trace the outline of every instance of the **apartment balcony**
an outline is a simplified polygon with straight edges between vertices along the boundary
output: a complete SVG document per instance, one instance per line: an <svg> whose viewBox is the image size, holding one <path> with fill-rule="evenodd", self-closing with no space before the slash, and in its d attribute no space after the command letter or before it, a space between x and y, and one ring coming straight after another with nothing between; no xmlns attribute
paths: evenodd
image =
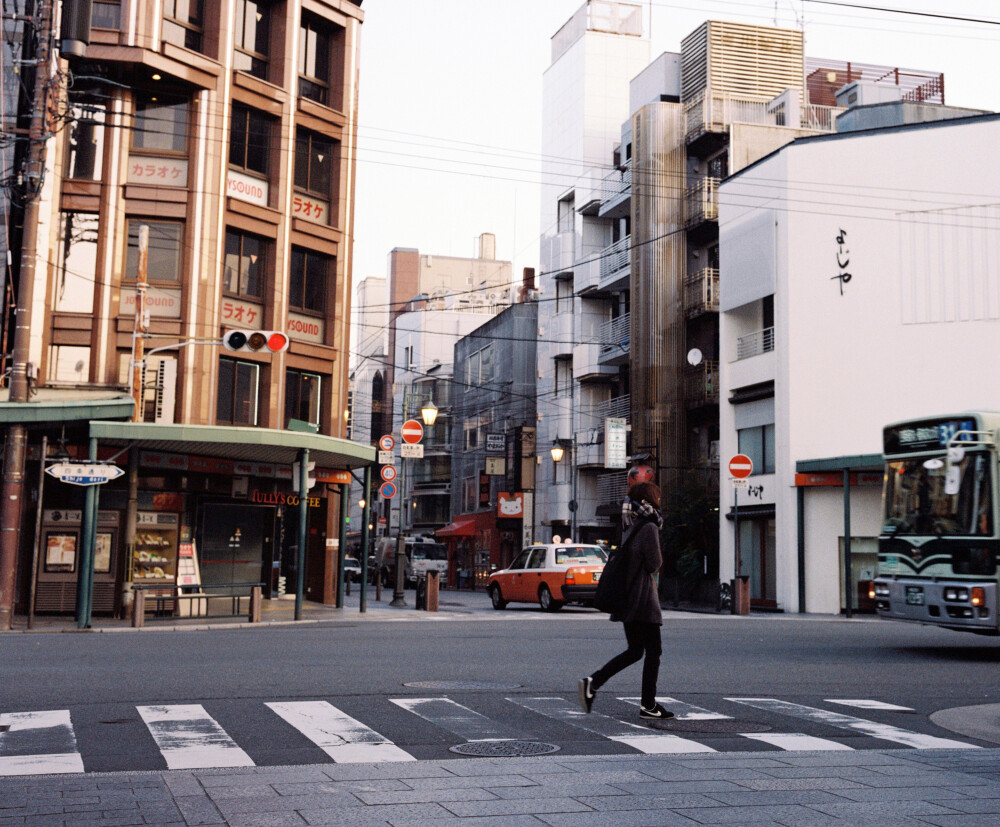
<svg viewBox="0 0 1000 827"><path fill-rule="evenodd" d="M589 430L577 433L577 468L588 468L603 467L605 460L605 447L603 441L603 431ZM596 439L602 439L598 443Z"/></svg>
<svg viewBox="0 0 1000 827"><path fill-rule="evenodd" d="M573 280L574 290L577 295L584 295L597 292L600 286L601 257L600 252L583 255L582 260L575 263Z"/></svg>
<svg viewBox="0 0 1000 827"><path fill-rule="evenodd" d="M574 315L571 311L567 310L550 317L545 326L540 332L541 341L552 346L553 350L549 355L553 358L561 356L569 357L573 356L574 329Z"/></svg>
<svg viewBox="0 0 1000 827"><path fill-rule="evenodd" d="M627 471L616 471L598 475L597 482L597 490L598 514L604 513L608 515L620 516L620 510L627 491Z"/></svg>
<svg viewBox="0 0 1000 827"><path fill-rule="evenodd" d="M566 395L552 398L551 403L546 406L544 415L547 421L548 432L551 439L571 439L574 427L574 422L571 397L568 392ZM549 446L539 446L546 451Z"/></svg>
<svg viewBox="0 0 1000 827"><path fill-rule="evenodd" d="M791 113L781 99L714 91L707 88L686 104L684 113L686 138L688 146L697 151L700 144L711 145L711 136L724 136L728 134L732 125L738 123L795 128L829 132L835 131L836 115L845 110L839 107L808 105L793 108Z"/></svg>
<svg viewBox="0 0 1000 827"><path fill-rule="evenodd" d="M631 422L631 402L630 395L626 394L598 404L595 409L595 414L601 422L608 418L623 418Z"/></svg>
<svg viewBox="0 0 1000 827"><path fill-rule="evenodd" d="M628 161L624 169L611 171L603 180L603 196L598 215L602 217L613 218L628 217L630 210L632 171L631 161Z"/></svg>
<svg viewBox="0 0 1000 827"><path fill-rule="evenodd" d="M599 290L604 291L613 291L627 289L630 275L631 251L631 236L626 236L603 250L600 257L600 273Z"/></svg>
<svg viewBox="0 0 1000 827"><path fill-rule="evenodd" d="M736 359L741 360L751 358L774 350L774 327L768 327L737 339L737 352Z"/></svg>
<svg viewBox="0 0 1000 827"><path fill-rule="evenodd" d="M625 314L602 324L599 330L598 336L601 346L600 359L603 364L620 366L628 363L630 350L630 314Z"/></svg>
<svg viewBox="0 0 1000 827"><path fill-rule="evenodd" d="M575 259L576 234L572 231L567 231L542 239L541 260L543 269L555 274L573 272Z"/></svg>
<svg viewBox="0 0 1000 827"><path fill-rule="evenodd" d="M685 210L686 228L691 229L707 222L718 221L718 187L720 182L718 178L705 177L685 189Z"/></svg>
<svg viewBox="0 0 1000 827"><path fill-rule="evenodd" d="M687 368L684 373L685 401L687 408L697 408L712 405L717 405L719 401L719 376L718 361L704 361L699 366Z"/></svg>
<svg viewBox="0 0 1000 827"><path fill-rule="evenodd" d="M575 209L580 214L593 216L598 215L605 196L605 168L601 167L588 168L577 182L575 188Z"/></svg>
<svg viewBox="0 0 1000 827"><path fill-rule="evenodd" d="M685 310L687 318L694 318L707 313L719 312L719 272L717 268L703 268L689 275L685 281Z"/></svg>
<svg viewBox="0 0 1000 827"><path fill-rule="evenodd" d="M609 381L618 375L618 370L617 366L606 364L601 359L602 344L596 342L576 345L573 349L573 381L584 382Z"/></svg>

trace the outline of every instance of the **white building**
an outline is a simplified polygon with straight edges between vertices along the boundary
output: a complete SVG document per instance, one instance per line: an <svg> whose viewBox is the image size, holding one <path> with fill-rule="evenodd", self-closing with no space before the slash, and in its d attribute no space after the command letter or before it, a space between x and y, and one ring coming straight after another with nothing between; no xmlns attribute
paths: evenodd
<svg viewBox="0 0 1000 827"><path fill-rule="evenodd" d="M552 61L543 77L543 124L540 244L541 298L539 308L537 448L540 459L536 484L536 511L541 539L556 533L566 537L573 521L571 510L574 471L577 476L577 537L588 541L609 535L611 520L597 515L599 477L603 471L603 454L593 438L594 412L607 410L611 401L628 393L618 384L619 366L601 363L599 356L603 325L611 321L608 297L580 295L599 279L601 253L612 243L613 220L597 215L614 150L621 138L621 124L629 117L629 82L649 64L650 44L642 35L642 6L631 3L592 0L584 4L552 38ZM548 451L556 439L570 445L576 435L581 446L576 459L555 464ZM623 471L617 494L625 488Z"/></svg>
<svg viewBox="0 0 1000 827"><path fill-rule="evenodd" d="M913 120L956 116L957 111L898 101L880 106L861 106L843 115L856 131L799 139L728 178L720 188L721 299L720 304L720 434L724 478L727 459L739 451L752 455L756 466L748 488L739 492L741 573L751 577L751 599L785 610L836 613L844 606L842 566L847 498L852 539L852 580L867 578L875 567L880 520L882 427L892 421L969 409L1000 409L1000 168L975 161L990 156L1000 141L1000 115L985 115L913 124ZM732 578L736 561L733 519L721 519L721 579ZM734 489L723 483L720 513L733 517ZM851 473L848 499L841 487L845 469ZM857 606L857 585L848 585Z"/></svg>

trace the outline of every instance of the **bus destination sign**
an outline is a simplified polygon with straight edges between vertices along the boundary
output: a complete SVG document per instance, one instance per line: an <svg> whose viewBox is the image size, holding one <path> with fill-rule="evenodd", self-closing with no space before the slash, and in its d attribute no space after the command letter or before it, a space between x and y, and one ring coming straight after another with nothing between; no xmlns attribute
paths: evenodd
<svg viewBox="0 0 1000 827"><path fill-rule="evenodd" d="M952 438L961 431L977 431L975 420L953 418L911 422L901 425L890 426L884 429L884 451L886 455L918 451L944 449ZM972 439L971 435L959 436L958 441L967 441Z"/></svg>

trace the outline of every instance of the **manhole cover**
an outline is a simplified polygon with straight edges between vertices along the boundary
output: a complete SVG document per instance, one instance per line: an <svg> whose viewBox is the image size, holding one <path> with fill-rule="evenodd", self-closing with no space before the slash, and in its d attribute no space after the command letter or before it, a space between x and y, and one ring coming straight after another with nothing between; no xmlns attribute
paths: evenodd
<svg viewBox="0 0 1000 827"><path fill-rule="evenodd" d="M770 731L772 727L764 724L733 720L680 720L675 719L659 722L644 721L644 723L652 728L665 731L712 733L749 733Z"/></svg>
<svg viewBox="0 0 1000 827"><path fill-rule="evenodd" d="M463 755L481 757L528 757L549 754L557 751L561 748L555 745L541 742L510 740L500 740L496 741L481 741L465 743L451 747L449 751Z"/></svg>
<svg viewBox="0 0 1000 827"><path fill-rule="evenodd" d="M432 690L452 691L471 690L487 690L506 691L521 688L521 684L514 684L498 682L480 681L460 681L424 681L403 683L407 687Z"/></svg>

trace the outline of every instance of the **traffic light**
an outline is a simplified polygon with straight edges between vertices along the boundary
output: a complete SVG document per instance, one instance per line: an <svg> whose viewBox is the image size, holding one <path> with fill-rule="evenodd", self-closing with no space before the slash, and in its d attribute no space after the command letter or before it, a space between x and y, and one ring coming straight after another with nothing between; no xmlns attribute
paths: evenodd
<svg viewBox="0 0 1000 827"><path fill-rule="evenodd" d="M292 483L294 492L300 493L301 465L299 461L295 461L292 466ZM316 465L314 461L307 462L307 491L312 489L316 483L316 479L314 474Z"/></svg>
<svg viewBox="0 0 1000 827"><path fill-rule="evenodd" d="M230 330L223 335L222 343L225 348L230 351L279 353L287 350L290 342L288 335L280 331L252 330Z"/></svg>

